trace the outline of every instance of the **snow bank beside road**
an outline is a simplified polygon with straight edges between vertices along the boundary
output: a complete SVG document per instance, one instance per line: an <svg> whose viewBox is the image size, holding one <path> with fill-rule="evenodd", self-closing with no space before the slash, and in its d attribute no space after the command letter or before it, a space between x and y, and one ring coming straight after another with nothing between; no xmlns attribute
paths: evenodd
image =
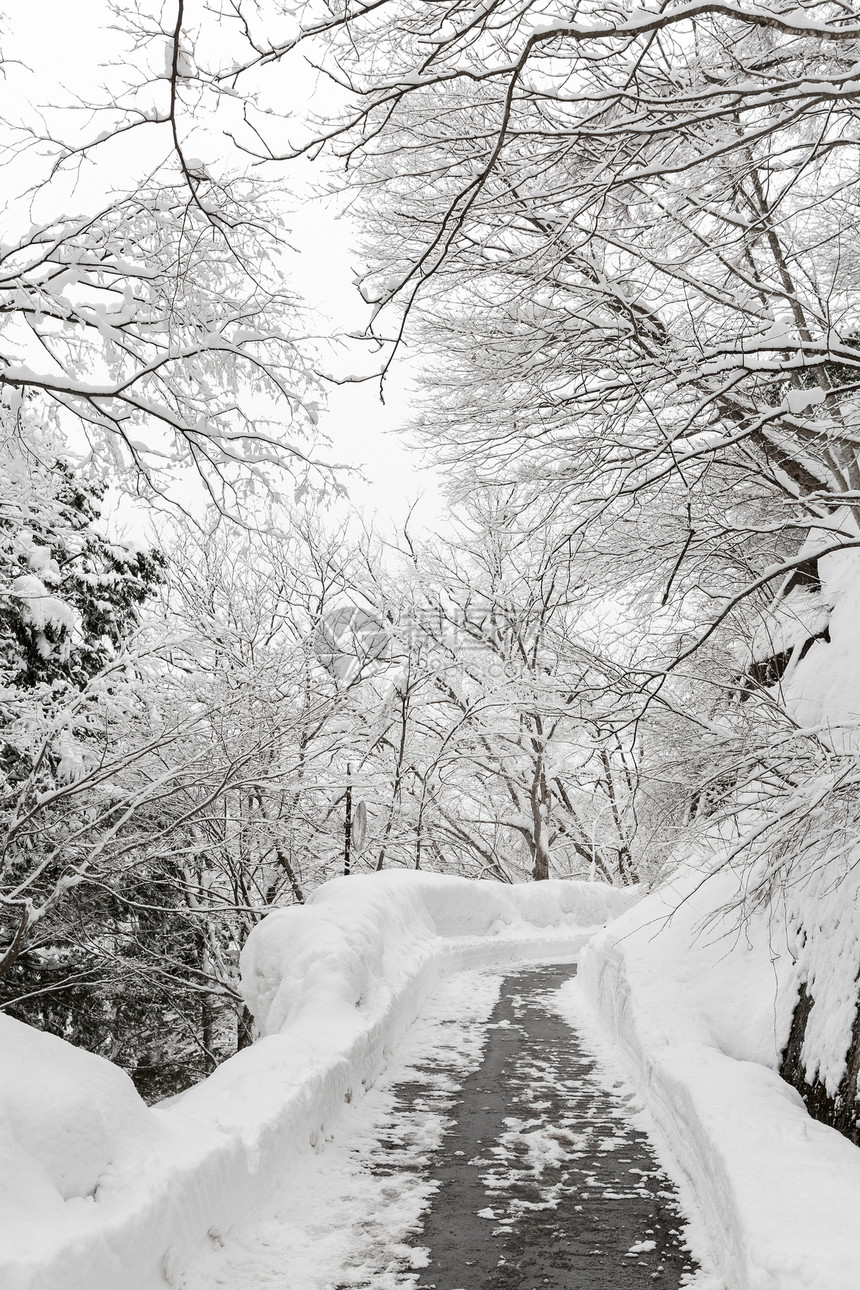
<svg viewBox="0 0 860 1290"><path fill-rule="evenodd" d="M512 963L573 956L595 926L630 906L637 893L581 883L554 882L508 887L438 875L395 871L336 880L317 891L307 905L273 913L253 932L243 955L244 989L265 1037L226 1062L209 1078L163 1108L147 1109L120 1070L61 1041L0 1017L5 1084L0 1089L0 1165L10 1187L0 1193L0 1285L6 1290L157 1290L176 1284L186 1261L260 1201L296 1146L325 1136L343 1104L372 1082L443 972L478 963ZM25 1179L26 1188L11 1185L15 1177Z"/></svg>
<svg viewBox="0 0 860 1290"><path fill-rule="evenodd" d="M49 1222L53 1233L74 1229L76 1220L95 1197L108 1163L121 1169L123 1156L138 1158L148 1146L158 1146L160 1136L156 1131L154 1144L152 1118L126 1073L104 1060L0 1014L0 1215L17 1247L45 1240L44 1225Z"/></svg>
<svg viewBox="0 0 860 1290"><path fill-rule="evenodd" d="M552 880L536 884L505 885L396 869L378 874L335 879L314 892L305 906L295 906L270 914L250 937L242 956L242 990L262 1034L276 1033L299 1012L313 1009L330 1016L345 1004L353 1008L376 980L386 979L393 988L423 949L438 952L439 937L450 943L447 950L468 954L484 945L504 946L505 938L532 944L543 935L602 925L638 900L638 892L594 883Z"/></svg>
<svg viewBox="0 0 860 1290"><path fill-rule="evenodd" d="M643 1098L695 1188L729 1290L855 1290L860 1282L860 1152L836 1131L810 1119L799 1095L775 1074L788 1033L795 995L793 959L763 915L756 915L738 930L735 914L714 915L738 897L738 877L726 871L704 879L700 871L686 870L590 941L578 974L582 989L635 1068Z"/></svg>

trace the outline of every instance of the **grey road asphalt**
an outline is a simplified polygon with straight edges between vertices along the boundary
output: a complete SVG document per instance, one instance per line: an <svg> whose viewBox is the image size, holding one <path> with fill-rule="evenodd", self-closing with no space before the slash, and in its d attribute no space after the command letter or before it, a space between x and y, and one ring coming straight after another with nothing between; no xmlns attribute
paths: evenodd
<svg viewBox="0 0 860 1290"><path fill-rule="evenodd" d="M575 969L569 966L525 970L506 978L490 1023L489 1038L480 1067L467 1077L451 1111L448 1131L429 1168L437 1189L415 1245L429 1248L429 1262L419 1274L419 1290L637 1290L655 1286L665 1290L680 1286L694 1267L679 1235L683 1225L672 1186L658 1164L647 1136L637 1125L628 1100L595 1077L595 1064L574 1032L547 1000ZM421 1098L420 1085L402 1085L397 1098L407 1104Z"/></svg>

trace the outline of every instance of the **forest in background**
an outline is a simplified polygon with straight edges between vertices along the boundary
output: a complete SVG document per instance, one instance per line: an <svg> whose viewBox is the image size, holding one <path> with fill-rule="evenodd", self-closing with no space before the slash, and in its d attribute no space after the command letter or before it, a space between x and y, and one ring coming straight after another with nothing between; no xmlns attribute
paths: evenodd
<svg viewBox="0 0 860 1290"><path fill-rule="evenodd" d="M404 864L502 881L572 875L655 883L675 861L720 839L750 874L748 901L781 903L819 867L836 883L855 866L857 713L851 699L805 711L791 678L827 669L834 595L821 570L858 547L857 67L860 63L860 14L852 4L677 4L657 8L517 2L305 5L184 0L121 10L105 83L89 101L11 119L1 257L0 524L2 999L10 1013L118 1061L154 1099L202 1076L250 1036L235 977L247 931L274 905L295 902L336 873ZM350 204L365 241L359 289L370 307L366 366L380 382L404 354L420 354L422 396L410 436L445 471L453 507L443 537L380 534L331 503L341 486L314 440L329 354L291 288L283 192L308 153ZM107 489L127 489L156 519L152 548L121 542L98 519ZM300 116L283 102L291 67L306 57L333 87ZM21 71L9 61L6 92L21 95Z"/></svg>

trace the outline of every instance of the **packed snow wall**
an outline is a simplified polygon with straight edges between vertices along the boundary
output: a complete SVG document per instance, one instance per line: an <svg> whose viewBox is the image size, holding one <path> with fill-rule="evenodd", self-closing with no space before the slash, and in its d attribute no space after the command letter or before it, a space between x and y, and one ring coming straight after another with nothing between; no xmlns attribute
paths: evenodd
<svg viewBox="0 0 860 1290"><path fill-rule="evenodd" d="M557 881L510 886L431 874L391 871L336 880L317 890L306 905L276 912L265 919L250 937L242 958L243 990L263 1036L200 1084L155 1109L146 1107L126 1075L111 1063L4 1016L0 1019L0 1285L7 1290L156 1290L176 1283L186 1262L251 1209L273 1185L294 1151L323 1139L346 1103L370 1085L442 974L466 966L572 958L595 929L634 903L641 893L587 883Z"/></svg>
<svg viewBox="0 0 860 1290"><path fill-rule="evenodd" d="M577 987L625 1056L642 1097L696 1194L726 1290L856 1290L860 1277L860 1152L833 1128L810 1119L802 1098L777 1073L792 1023L799 962L786 942L787 928L766 907L750 913L740 926L737 911L747 876L741 867L705 865L702 856L589 941L582 957ZM850 1008L836 991L847 975L833 971L821 999L832 1006L833 1033L815 1038L819 1052L842 1052Z"/></svg>

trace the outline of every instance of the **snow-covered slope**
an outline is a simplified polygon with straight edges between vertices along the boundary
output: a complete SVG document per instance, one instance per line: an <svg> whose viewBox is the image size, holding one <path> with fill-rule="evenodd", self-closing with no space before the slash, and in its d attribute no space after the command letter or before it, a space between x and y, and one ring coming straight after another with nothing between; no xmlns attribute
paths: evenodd
<svg viewBox="0 0 860 1290"><path fill-rule="evenodd" d="M739 927L736 907L744 875L725 867L707 878L701 869L688 868L596 936L587 946L580 969L581 989L632 1064L644 1099L696 1190L728 1290L856 1290L860 1282L860 1151L839 1133L811 1119L798 1093L777 1076L797 993L797 962L787 938L791 925L762 909ZM840 945L835 946L829 989L835 999L844 973L837 970ZM833 1027L844 1030L845 1007L833 1010ZM831 1038L821 1046L834 1052L840 1041Z"/></svg>
<svg viewBox="0 0 860 1290"><path fill-rule="evenodd" d="M0 1286L14 1290L162 1290L206 1240L214 1240L266 1193L294 1146L323 1136L345 1102L371 1083L442 973L467 965L567 957L576 953L593 929L633 904L638 893L597 884L556 882L509 887L439 875L395 871L336 880L315 892L308 904L272 914L252 933L242 957L244 989L264 1037L223 1064L210 1078L162 1108L148 1109L116 1066L0 1016Z"/></svg>

